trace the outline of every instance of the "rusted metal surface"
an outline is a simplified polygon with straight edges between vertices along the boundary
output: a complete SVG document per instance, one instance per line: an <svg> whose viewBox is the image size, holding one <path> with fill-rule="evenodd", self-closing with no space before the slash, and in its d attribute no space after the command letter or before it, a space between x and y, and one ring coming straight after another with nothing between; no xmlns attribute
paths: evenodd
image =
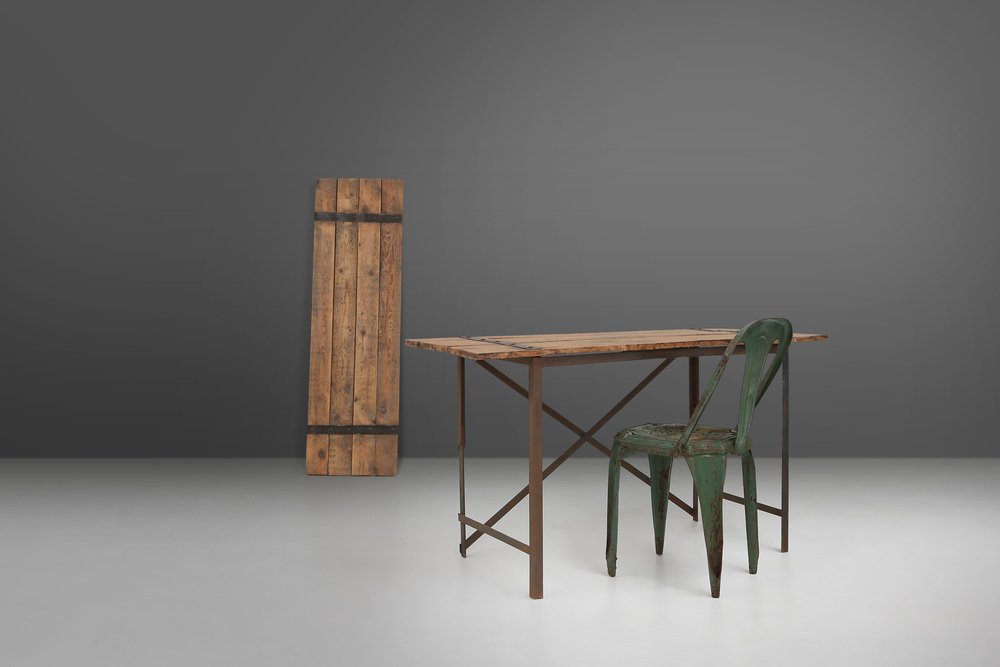
<svg viewBox="0 0 1000 667"><path fill-rule="evenodd" d="M477 530L498 540L516 548L524 553L531 554L531 547L528 545L512 537L493 528L466 517L463 513L458 513L458 520L463 527L467 525Z"/></svg>
<svg viewBox="0 0 1000 667"><path fill-rule="evenodd" d="M655 368L614 407L589 429L585 431L558 412L543 402L543 411L569 430L578 436L579 440L558 458L544 474L545 476L583 444L588 443L607 456L611 455L611 450L595 438L594 434L612 418L668 366L671 360L667 360ZM479 360L478 364L520 395L527 398L528 392L524 387L488 362ZM490 525L510 511L527 493L526 487L485 523ZM650 484L649 476L624 460L622 466L641 481ZM689 515L693 512L692 507L672 493L668 498ZM472 544L479 537L475 534L469 538L468 544Z"/></svg>
<svg viewBox="0 0 1000 667"><path fill-rule="evenodd" d="M655 548L657 555L662 555L664 543L666 512L667 513L672 461L671 457L648 455L651 481L651 500L654 530L654 536Z"/></svg>
<svg viewBox="0 0 1000 667"><path fill-rule="evenodd" d="M621 461L630 452L643 452L649 454L651 470L662 476L661 458L682 457L686 460L694 480L697 503L701 510L712 597L719 597L723 546L722 507L724 499L739 502L745 506L749 569L756 574L759 554L757 519L759 508L774 513L775 508L759 506L756 500L756 475L749 437L749 431L756 408L780 368L783 382L782 503L783 551L787 550L788 374L787 351L793 336L791 324L786 319L770 318L754 321L739 331L727 347L703 394L695 403L698 387L697 359L692 358L689 367L689 400L692 408L688 424L650 424L624 429L616 435L609 464L607 555L608 574L614 577L616 566L618 496ZM739 398L739 414L735 429L699 426L699 422L714 393L731 357L741 344L744 348L746 356ZM742 457L744 495L740 497L724 492L727 454ZM652 505L657 552L662 553L661 525L664 517L658 511L662 505L659 494L653 493Z"/></svg>
<svg viewBox="0 0 1000 667"><path fill-rule="evenodd" d="M466 433L465 374L465 359L459 356L457 365L458 411L457 436L458 449L459 471L460 517L465 515L465 455ZM460 554L466 558L467 547L466 532L466 524L460 521Z"/></svg>
<svg viewBox="0 0 1000 667"><path fill-rule="evenodd" d="M743 484L745 492L743 500L745 512L745 519L747 542L749 573L756 574L758 568L759 552L758 511L758 505L756 501L756 476L753 455L749 452L741 457L742 461Z"/></svg>
<svg viewBox="0 0 1000 667"><path fill-rule="evenodd" d="M541 599L543 595L543 527L542 448L542 421L543 417L542 404L542 365L536 361L529 368L529 509L529 542L530 548L529 557L530 561L529 568L530 581L529 586L529 596L533 599Z"/></svg>
<svg viewBox="0 0 1000 667"><path fill-rule="evenodd" d="M788 540L789 530L789 359L787 353L782 364L782 461L781 484L781 552L788 552L789 548Z"/></svg>
<svg viewBox="0 0 1000 667"><path fill-rule="evenodd" d="M695 480L702 513L702 522L708 565L711 594L713 598L718 598L720 594L723 548L722 496L726 470L726 455L689 456L685 459Z"/></svg>
<svg viewBox="0 0 1000 667"><path fill-rule="evenodd" d="M692 356L689 360L689 418L693 416L698 404L700 389L700 359ZM693 479L692 482L692 521L698 521L698 492Z"/></svg>
<svg viewBox="0 0 1000 667"><path fill-rule="evenodd" d="M329 212L314 212L314 221L345 222L386 223L403 223L403 216L400 214L389 214Z"/></svg>
<svg viewBox="0 0 1000 667"><path fill-rule="evenodd" d="M765 504L758 502L756 504L758 510L777 516L782 516L782 512L781 509ZM745 506L745 498L737 495L726 492L723 495L724 500L734 502Z"/></svg>
<svg viewBox="0 0 1000 667"><path fill-rule="evenodd" d="M583 445L588 442L610 454L610 450L594 439L594 435L665 369L670 363L669 359L656 367L606 413L585 432L569 420L543 402L542 406L543 410L561 424L577 435L578 439L545 469L542 474L543 480L557 468ZM488 362L476 362L482 367L499 380L523 397L528 398L528 390ZM494 525L528 495L529 487L525 486L490 518L484 524L488 526ZM629 464L630 471L648 484L649 477ZM465 542L466 546L472 545L481 535L474 532ZM691 509L682 501L672 497L684 510L690 513Z"/></svg>
<svg viewBox="0 0 1000 667"><path fill-rule="evenodd" d="M481 523L465 516L464 450L465 446L465 382L463 357L459 356L459 468L461 544L460 549L464 557L468 547L483 535L489 535L532 556L532 546L519 541L495 529L494 525L524 499L531 496L533 480L538 490L539 509L536 522L529 507L529 543L537 531L537 565L530 568L530 593L534 598L542 596L541 565L541 481L545 479L585 444L589 444L611 458L614 452L595 437L596 433L676 358L689 357L689 409L693 417L698 405L699 357L745 354L744 346L733 349L714 347L576 354L542 357L511 358L503 360L534 367L534 373L529 370L529 388L525 388L485 360L477 361L484 369L520 395L529 399L529 429L536 437L529 442L529 449L537 453L537 462L529 455L529 482L487 521ZM541 369L545 367L566 366L647 359L663 361L591 427L584 430L541 400ZM663 481L663 465L650 463L658 482L623 459L627 452L623 451L617 465L651 486L650 492L654 519L654 541L658 553L662 553L666 508L663 494L690 515L696 516L698 505L704 503L697 496L693 507L669 492L669 478ZM752 572L756 570L756 560L750 537L750 516L756 517L757 510L782 517L782 550L787 552L788 408L787 355L782 365L783 405L782 510L759 502L754 510L747 510L748 526L748 547ZM542 414L547 414L577 436L576 440L545 468L541 469L541 435L539 427ZM503 345L527 351L533 346L515 341L484 339L486 343ZM719 503L725 500L747 505L745 497L722 492ZM714 577L708 527L703 526L706 536L706 549L709 554L710 580ZM531 381L534 377L538 383L537 398L532 402ZM607 554L616 546L610 542L610 520ZM466 538L466 526L476 531ZM696 451L690 451L687 458L697 457ZM748 474L745 467L744 472L745 490ZM717 592L717 576L712 593ZM692 432L688 442L696 439ZM778 351L775 344L770 351Z"/></svg>
<svg viewBox="0 0 1000 667"><path fill-rule="evenodd" d="M592 435L597 429L591 428L591 432L585 431L547 404L543 403L543 411L576 435L606 455L610 455L610 449ZM596 424L602 426L669 365L670 360L666 360L655 368L635 389ZM528 392L522 386L487 361L478 361L477 363L505 384L527 399ZM649 485L649 476L626 462L622 465L634 475Z"/></svg>

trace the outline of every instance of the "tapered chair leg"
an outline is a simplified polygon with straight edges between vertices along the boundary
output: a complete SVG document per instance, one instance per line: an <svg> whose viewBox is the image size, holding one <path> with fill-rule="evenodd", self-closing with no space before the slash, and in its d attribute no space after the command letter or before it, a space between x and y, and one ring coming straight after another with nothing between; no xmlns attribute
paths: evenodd
<svg viewBox="0 0 1000 667"><path fill-rule="evenodd" d="M669 494L672 463L672 457L648 455L649 462L651 485L651 499L656 555L662 555L664 542L666 511L669 504L668 498Z"/></svg>
<svg viewBox="0 0 1000 667"><path fill-rule="evenodd" d="M748 451L742 458L743 481L744 487L745 509L749 567L749 571L752 575L757 573L759 555L758 516L756 494L756 487L755 466L752 454Z"/></svg>
<svg viewBox="0 0 1000 667"><path fill-rule="evenodd" d="M609 462L608 497L607 522L606 559L608 575L613 577L616 573L616 561L619 507L619 489L621 462L624 454L620 445L614 444Z"/></svg>
<svg viewBox="0 0 1000 667"><path fill-rule="evenodd" d="M687 461L695 482L701 509L703 529L706 547L712 598L719 598L723 548L723 527L722 518L723 492L726 468L726 455L713 455L690 456Z"/></svg>

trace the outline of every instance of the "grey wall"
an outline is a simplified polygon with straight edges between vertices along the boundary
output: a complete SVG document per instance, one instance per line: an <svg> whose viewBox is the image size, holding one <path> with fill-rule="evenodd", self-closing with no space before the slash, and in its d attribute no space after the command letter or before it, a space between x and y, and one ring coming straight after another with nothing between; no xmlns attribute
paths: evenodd
<svg viewBox="0 0 1000 667"><path fill-rule="evenodd" d="M300 456L303 450L311 252L311 187L316 176L381 176L406 178L404 337L738 325L758 316L785 314L803 331L828 332L832 341L797 347L792 363L795 447L798 455L994 455L988 422L1000 400L996 346L999 125L997 3L919 2L377 3L296 3L3 3L0 7L0 351L0 453L12 456ZM407 347L403 356L403 456L450 455L453 451L453 360ZM470 370L470 453L522 455L526 405L475 367ZM643 375L643 363L550 371L545 396L570 417L589 424ZM683 419L686 398L683 367L677 364L611 426L644 419ZM777 423L773 396L758 426L759 448L770 454ZM545 437L553 453L569 442L552 424Z"/></svg>

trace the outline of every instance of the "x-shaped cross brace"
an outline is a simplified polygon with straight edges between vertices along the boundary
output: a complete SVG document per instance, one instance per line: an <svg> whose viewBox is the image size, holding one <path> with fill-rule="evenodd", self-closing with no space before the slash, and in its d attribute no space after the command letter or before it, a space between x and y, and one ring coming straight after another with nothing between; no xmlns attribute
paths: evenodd
<svg viewBox="0 0 1000 667"><path fill-rule="evenodd" d="M579 438L542 471L542 480L546 478L587 442L610 458L611 450L593 436L604 426L663 371L669 366L673 359L665 359L646 376L602 417L585 431L546 403L542 402L542 410ZM462 537L460 551L465 557L467 547L473 544L484 534L489 534L523 551L528 552L528 546L492 528L495 524L529 495L529 485L523 488L483 524L473 521L464 516L464 457L460 451L460 477ZM485 361L475 362L524 398L529 398L528 390L491 364ZM697 512L694 506L689 505L671 492L669 498L697 521ZM628 462L623 460L622 467L649 485L650 477ZM460 447L464 450L464 414L460 422ZM476 531L466 539L464 535L465 524L473 527ZM460 384L464 385L464 371L460 369Z"/></svg>

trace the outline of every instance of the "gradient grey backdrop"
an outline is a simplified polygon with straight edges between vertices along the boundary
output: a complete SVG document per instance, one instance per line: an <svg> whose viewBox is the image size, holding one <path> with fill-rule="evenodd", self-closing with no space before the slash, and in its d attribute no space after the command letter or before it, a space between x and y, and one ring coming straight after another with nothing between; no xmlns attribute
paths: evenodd
<svg viewBox="0 0 1000 667"><path fill-rule="evenodd" d="M650 2L646 3L368 2L351 3L3 3L0 7L0 142L1 454L13 456L299 456L304 449L311 259L311 188L316 176L396 176L406 179L404 337L736 325L758 316L785 315L801 330L830 333L833 340L793 349L793 436L796 455L994 455L991 421L998 405L997 270L1000 144L996 2ZM450 455L453 450L453 359L406 347L403 356L403 456ZM470 453L524 455L525 403L474 367L470 370ZM549 371L546 399L585 427L640 378L646 363ZM643 419L683 419L686 403L684 368L678 363L611 426ZM772 396L757 429L761 453L773 453L776 402ZM549 423L545 449L558 452L569 435Z"/></svg>

